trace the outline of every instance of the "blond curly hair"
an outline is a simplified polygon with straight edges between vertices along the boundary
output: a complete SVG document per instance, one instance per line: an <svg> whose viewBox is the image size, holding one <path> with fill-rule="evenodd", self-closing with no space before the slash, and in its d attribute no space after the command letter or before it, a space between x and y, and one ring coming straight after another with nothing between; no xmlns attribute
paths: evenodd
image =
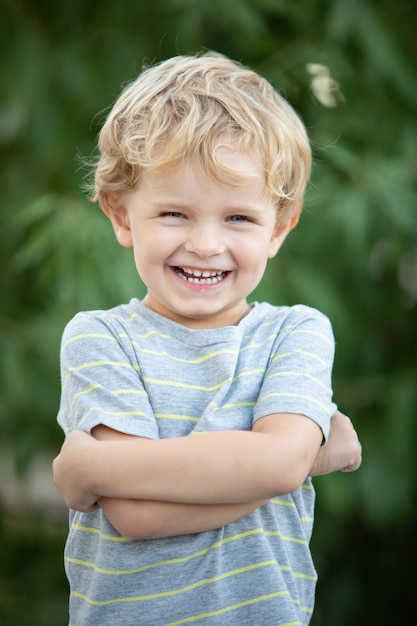
<svg viewBox="0 0 417 626"><path fill-rule="evenodd" d="M90 199L108 210L107 196L109 192L123 193L139 185L142 171L174 168L189 160L220 182L236 186L242 183L242 174L227 167L216 155L219 146L229 144L240 151L259 156L265 171L265 188L276 205L278 220L287 220L300 211L311 168L311 148L304 125L288 102L273 89L269 82L253 71L217 53L210 52L193 56L176 56L144 70L122 93L114 105L99 134L98 147L99 155L94 167L94 182L91 187Z"/></svg>

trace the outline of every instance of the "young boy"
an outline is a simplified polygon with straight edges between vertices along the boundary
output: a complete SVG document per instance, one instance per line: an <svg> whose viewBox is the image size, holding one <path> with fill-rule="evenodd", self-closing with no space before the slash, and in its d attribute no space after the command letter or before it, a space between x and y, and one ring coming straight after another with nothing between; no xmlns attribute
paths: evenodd
<svg viewBox="0 0 417 626"><path fill-rule="evenodd" d="M290 106L257 74L215 53L173 58L146 71L122 93L101 130L93 196L111 221L119 244L133 249L137 270L147 289L146 297L109 310L80 313L65 328L62 345L62 398L58 421L68 436L54 464L54 479L71 511L65 563L71 590L70 623L74 626L127 624L149 626L189 624L267 626L308 624L313 610L316 576L309 549L313 521L314 491L309 476L359 467L361 448L350 420L337 412L331 398L331 373L334 345L330 323L320 312L304 306L285 307L246 301L261 279L268 259L274 256L298 220L311 164L310 146L304 127Z"/></svg>

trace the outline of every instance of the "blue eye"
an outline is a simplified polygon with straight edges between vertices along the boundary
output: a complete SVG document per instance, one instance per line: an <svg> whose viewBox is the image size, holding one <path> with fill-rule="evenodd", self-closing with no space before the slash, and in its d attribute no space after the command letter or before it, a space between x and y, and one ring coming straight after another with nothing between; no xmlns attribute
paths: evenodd
<svg viewBox="0 0 417 626"><path fill-rule="evenodd" d="M231 222L243 222L248 221L248 218L246 216L240 215L234 215L229 218Z"/></svg>
<svg viewBox="0 0 417 626"><path fill-rule="evenodd" d="M160 216L164 217L175 218L180 218L184 217L182 213L174 211L166 211Z"/></svg>

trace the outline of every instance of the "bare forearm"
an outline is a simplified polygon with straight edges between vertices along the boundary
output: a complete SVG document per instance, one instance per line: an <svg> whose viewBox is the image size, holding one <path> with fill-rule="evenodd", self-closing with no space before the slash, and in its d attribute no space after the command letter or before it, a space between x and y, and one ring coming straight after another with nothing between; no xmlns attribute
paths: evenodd
<svg viewBox="0 0 417 626"><path fill-rule="evenodd" d="M100 441L80 431L75 431L66 437L60 453L54 461L54 481L68 506L83 511L92 510L100 497L197 504L236 504L255 502L296 490L308 475L322 440L321 429L308 417L292 414L269 415L257 421L252 431L224 431L174 439L152 440L126 436L100 425L93 433Z"/></svg>
<svg viewBox="0 0 417 626"><path fill-rule="evenodd" d="M84 456L82 462L84 473L80 478L82 482L89 482L89 488L101 496L120 498L204 504L238 503L256 501L295 490L307 476L320 444L320 431L312 421L300 416L280 416L282 428L273 433L260 431L254 432L228 431L204 434L199 436L155 441L140 439L121 441L103 441L92 447L90 454ZM287 426L291 420L291 429Z"/></svg>
<svg viewBox="0 0 417 626"><path fill-rule="evenodd" d="M240 504L213 505L201 504L190 504L134 500L124 500L108 498L102 498L100 505L115 528L123 535L135 539L150 539L197 533L219 528L235 521L248 514L266 502L262 501Z"/></svg>
<svg viewBox="0 0 417 626"><path fill-rule="evenodd" d="M96 506L95 502L102 496L147 500L198 503L233 502L238 503L256 501L260 498L270 499L273 495L290 492L297 487L297 481L304 479L303 472L313 477L339 470L352 472L359 467L362 459L360 442L348 417L338 412L333 416L329 439L325 446L319 447L320 430L311 430L311 422L304 422L312 443L306 451L292 445L307 434L295 431L289 438L285 424L283 430L274 433L281 441L271 440L271 433L245 433L217 433L207 436L152 442L134 437L127 437L132 445L117 446L117 439L125 441L127 436L102 426L96 428L95 436L110 443L106 448L101 446L90 435L76 430L67 437L58 456L54 461L54 480L68 507L83 511L93 510ZM295 462L299 476L290 476ZM300 458L305 460L304 465L299 463Z"/></svg>

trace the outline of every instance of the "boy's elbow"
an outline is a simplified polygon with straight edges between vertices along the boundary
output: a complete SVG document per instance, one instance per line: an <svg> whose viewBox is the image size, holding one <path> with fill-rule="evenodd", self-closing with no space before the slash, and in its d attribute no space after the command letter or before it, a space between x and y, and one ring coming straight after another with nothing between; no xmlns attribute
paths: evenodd
<svg viewBox="0 0 417 626"><path fill-rule="evenodd" d="M115 500L102 498L102 509L109 521L118 533L124 537L136 540L143 540L156 538L158 535L159 528L154 519L150 519L146 512L138 510L139 502Z"/></svg>
<svg viewBox="0 0 417 626"><path fill-rule="evenodd" d="M275 495L283 495L294 492L299 489L306 479L307 473L303 473L298 471L294 471L292 475L289 475L284 478L278 479L274 482L274 484L271 488Z"/></svg>
<svg viewBox="0 0 417 626"><path fill-rule="evenodd" d="M275 495L282 495L293 492L301 487L309 473L322 439L322 432L316 423L304 415L290 414L268 415L254 423L254 431L259 433L263 438L262 453L259 459L260 467L263 471L263 479L269 493L264 495L271 497L271 492Z"/></svg>
<svg viewBox="0 0 417 626"><path fill-rule="evenodd" d="M289 461L288 459L284 469L281 464L274 473L270 487L270 490L274 492L274 495L283 495L294 492L301 487L309 473L312 461L311 460L311 454L309 449L294 451L294 454Z"/></svg>

